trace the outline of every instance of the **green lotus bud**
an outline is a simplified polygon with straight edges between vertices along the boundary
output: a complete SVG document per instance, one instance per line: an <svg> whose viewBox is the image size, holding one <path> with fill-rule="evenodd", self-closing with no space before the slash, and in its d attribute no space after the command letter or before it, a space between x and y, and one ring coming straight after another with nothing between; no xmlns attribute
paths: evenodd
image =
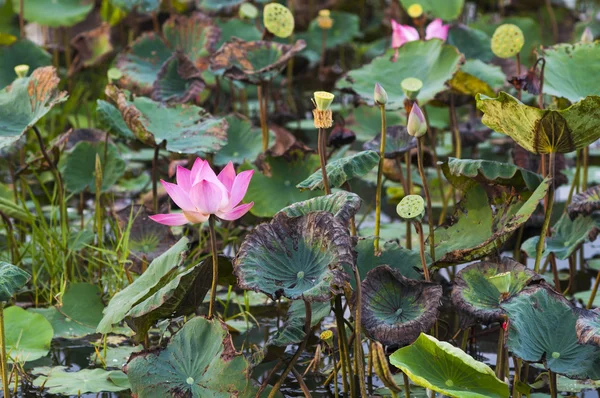
<svg viewBox="0 0 600 398"><path fill-rule="evenodd" d="M240 18L245 19L255 19L258 15L258 9L253 4L249 3L244 3L240 6L239 10L239 14Z"/></svg>
<svg viewBox="0 0 600 398"><path fill-rule="evenodd" d="M423 198L419 195L407 195L401 200L396 209L397 213L403 220L410 221L420 222L425 214L425 202Z"/></svg>
<svg viewBox="0 0 600 398"><path fill-rule="evenodd" d="M411 111L408 118L407 126L407 130L408 134L414 137L418 138L423 136L427 131L427 124L424 115L418 105L415 103L412 107Z"/></svg>
<svg viewBox="0 0 600 398"><path fill-rule="evenodd" d="M493 53L500 58L509 58L519 53L523 47L525 40L522 30L517 26L513 24L503 24L496 29L491 40L491 48Z"/></svg>
<svg viewBox="0 0 600 398"><path fill-rule="evenodd" d="M375 103L379 104L380 105L384 105L388 102L388 97L387 93L383 87L378 83L375 84L374 93L374 97Z"/></svg>
<svg viewBox="0 0 600 398"><path fill-rule="evenodd" d="M14 70L18 78L23 78L27 76L29 72L30 68L29 65L23 64L22 64L14 67Z"/></svg>
<svg viewBox="0 0 600 398"><path fill-rule="evenodd" d="M318 92L314 92L314 98L313 100L316 107L318 111L324 111L328 110L334 98L334 94L324 91L316 91Z"/></svg>
<svg viewBox="0 0 600 398"><path fill-rule="evenodd" d="M580 42L585 43L592 43L594 40L594 36L590 27L586 27L583 32L581 37Z"/></svg>
<svg viewBox="0 0 600 398"><path fill-rule="evenodd" d="M263 22L266 29L274 35L281 38L288 38L293 32L295 23L293 15L287 7L277 3L271 3L264 6Z"/></svg>
<svg viewBox="0 0 600 398"><path fill-rule="evenodd" d="M107 71L107 75L109 82L113 82L118 80L122 78L122 73L119 69L115 68L111 68Z"/></svg>
<svg viewBox="0 0 600 398"><path fill-rule="evenodd" d="M423 86L422 81L417 78L411 77L405 79L401 82L401 86L405 94L408 98L415 101Z"/></svg>

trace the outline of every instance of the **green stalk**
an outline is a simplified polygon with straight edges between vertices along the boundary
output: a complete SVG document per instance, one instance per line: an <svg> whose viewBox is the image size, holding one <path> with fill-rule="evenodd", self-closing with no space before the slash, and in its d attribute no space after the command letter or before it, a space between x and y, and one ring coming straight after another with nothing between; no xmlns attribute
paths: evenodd
<svg viewBox="0 0 600 398"><path fill-rule="evenodd" d="M346 396L349 390L351 395L353 398L355 394L354 383L354 379L352 376L351 378L352 372L347 338L345 330L343 309L341 299L341 295L336 295L334 302L334 310L338 332L338 342L340 353L340 357L342 376L343 390ZM347 377L350 376L350 383L348 383Z"/></svg>
<svg viewBox="0 0 600 398"><path fill-rule="evenodd" d="M324 128L318 128L318 151L320 159L320 164L325 194L327 195L331 194L331 191L328 179L326 168L327 163L326 148L326 132Z"/></svg>
<svg viewBox="0 0 600 398"><path fill-rule="evenodd" d="M4 394L5 397L9 398L10 396L8 373L8 367L6 355L5 337L4 322L4 303L0 301L0 345L1 343L0 352L0 361Z"/></svg>
<svg viewBox="0 0 600 398"><path fill-rule="evenodd" d="M588 184L588 179L589 157L589 147L585 147L583 150L583 170L582 187L581 191L583 191L587 190Z"/></svg>
<svg viewBox="0 0 600 398"><path fill-rule="evenodd" d="M596 277L592 290L591 294L586 307L587 309L591 309L597 293L599 285L600 285L600 271L599 271Z"/></svg>
<svg viewBox="0 0 600 398"><path fill-rule="evenodd" d="M152 163L152 187L153 209L155 213L158 213L158 186L157 188L158 180L158 164L159 150L160 146L157 144L154 149L154 153Z"/></svg>
<svg viewBox="0 0 600 398"><path fill-rule="evenodd" d="M551 398L556 398L558 397L557 392L557 375L549 369L548 368L549 382L550 392Z"/></svg>
<svg viewBox="0 0 600 398"><path fill-rule="evenodd" d="M215 228L215 216L211 215L209 218L209 228L211 248L212 258L212 270L213 275L211 287L211 292L209 306L208 319L212 319L214 312L214 305L216 294L218 279L218 257L216 237Z"/></svg>
<svg viewBox="0 0 600 398"><path fill-rule="evenodd" d="M356 282L356 301L355 305L356 309L355 316L355 350L354 354L355 370L359 380L359 385L361 397L367 397L365 381L364 363L362 345L361 329L362 327L361 307L362 297L362 288L360 275L357 265L354 268L354 275Z"/></svg>
<svg viewBox="0 0 600 398"><path fill-rule="evenodd" d="M430 281L430 277L429 272L426 261L425 254L425 244L423 231L422 224L419 222L415 222L415 229L416 229L419 236L420 244L420 256L425 279L426 281Z"/></svg>
<svg viewBox="0 0 600 398"><path fill-rule="evenodd" d="M423 146L422 141L423 137L419 137L417 140L417 144L418 166L420 176L422 180L423 188L426 198L427 210L429 229L429 236L430 254L433 262L435 260L435 253L433 217L432 211L431 200L430 194L426 177L423 164L423 155L422 157Z"/></svg>
<svg viewBox="0 0 600 398"><path fill-rule="evenodd" d="M411 165L411 161L410 150L405 153L406 173L406 180L407 192L404 194L408 195L412 194L412 184ZM411 222L407 220L406 225L406 249L412 249L412 235Z"/></svg>
<svg viewBox="0 0 600 398"><path fill-rule="evenodd" d="M403 371L403 377L405 393L405 398L410 398L410 388L409 379L407 375Z"/></svg>
<svg viewBox="0 0 600 398"><path fill-rule="evenodd" d="M552 211L554 200L554 183L553 179L554 175L555 157L555 153L551 151L550 156L550 162L549 166L548 175L552 180L549 189L547 193L547 205L545 213L545 216L538 244L536 250L536 256L534 268L534 272L538 273L540 268L541 258L544 250L546 237L549 227Z"/></svg>
<svg viewBox="0 0 600 398"><path fill-rule="evenodd" d="M384 162L385 158L386 132L386 126L385 105L379 105L381 117L381 129L380 152L380 156L378 168L376 195L376 208L375 231L374 248L376 253L379 252L380 228L381 207L382 193L382 182Z"/></svg>
<svg viewBox="0 0 600 398"><path fill-rule="evenodd" d="M264 85L260 83L257 87L257 92L259 104L260 120L262 135L262 149L263 153L266 152L269 146L269 138L267 120L267 108L266 110L267 99L264 93Z"/></svg>

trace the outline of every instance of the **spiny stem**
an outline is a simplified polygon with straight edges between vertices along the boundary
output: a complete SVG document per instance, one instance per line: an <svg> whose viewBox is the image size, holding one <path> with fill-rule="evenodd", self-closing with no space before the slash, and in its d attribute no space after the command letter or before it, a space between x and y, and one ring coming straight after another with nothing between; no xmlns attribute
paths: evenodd
<svg viewBox="0 0 600 398"><path fill-rule="evenodd" d="M600 284L600 270L597 275L592 289L591 294L586 307L587 309L591 309L598 290L598 288Z"/></svg>
<svg viewBox="0 0 600 398"><path fill-rule="evenodd" d="M318 128L318 151L320 159L320 163L324 188L324 190L327 195L331 194L331 192L327 174L326 167L327 163L326 146L326 132L324 128Z"/></svg>
<svg viewBox="0 0 600 398"><path fill-rule="evenodd" d="M433 262L435 259L435 245L434 234L433 217L432 210L430 193L428 187L427 179L425 173L423 163L423 158L422 154L423 148L422 141L423 137L417 138L417 145L418 167L423 186L423 188L426 198L427 211L429 228L429 236L430 254Z"/></svg>
<svg viewBox="0 0 600 398"><path fill-rule="evenodd" d="M215 228L215 216L211 215L209 218L209 228L211 247L213 279L212 277L211 292L209 306L208 319L212 319L214 312L214 305L216 294L218 279L218 257Z"/></svg>
<svg viewBox="0 0 600 398"><path fill-rule="evenodd" d="M385 105L380 105L381 123L380 157L379 161L377 178L376 199L376 209L374 249L376 253L379 252L380 228L381 209L382 191L382 185L383 169L385 157L386 135L386 124Z"/></svg>

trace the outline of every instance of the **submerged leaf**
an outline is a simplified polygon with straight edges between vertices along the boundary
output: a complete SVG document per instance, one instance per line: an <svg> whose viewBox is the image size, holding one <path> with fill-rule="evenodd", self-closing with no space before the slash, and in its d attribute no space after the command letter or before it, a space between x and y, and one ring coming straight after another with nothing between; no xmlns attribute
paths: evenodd
<svg viewBox="0 0 600 398"><path fill-rule="evenodd" d="M15 293L16 293L28 282L31 277L31 275L17 267L4 261L0 261L0 306L2 302L9 301Z"/></svg>
<svg viewBox="0 0 600 398"><path fill-rule="evenodd" d="M295 203L287 207L283 208L280 212L285 214L290 217L295 217L305 215L317 211L326 211L332 214L339 219L345 224L349 222L357 213L361 205L361 200L359 196L353 193L344 191L340 191L329 195L320 196L315 198Z"/></svg>

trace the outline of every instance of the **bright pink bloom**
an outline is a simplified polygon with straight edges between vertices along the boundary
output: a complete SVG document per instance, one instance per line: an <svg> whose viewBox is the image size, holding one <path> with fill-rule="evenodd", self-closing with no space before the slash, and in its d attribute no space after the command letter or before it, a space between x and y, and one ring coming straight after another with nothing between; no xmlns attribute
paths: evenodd
<svg viewBox="0 0 600 398"><path fill-rule="evenodd" d="M392 35L392 48L398 48L407 42L412 41L419 40L419 34L417 30L413 27L406 25L402 25L398 23L392 19L391 22L393 32Z"/></svg>
<svg viewBox="0 0 600 398"><path fill-rule="evenodd" d="M436 38L440 39L444 42L448 36L448 32L450 25L444 25L441 19L437 18L427 25L426 30L426 35L425 39L428 40Z"/></svg>
<svg viewBox="0 0 600 398"><path fill-rule="evenodd" d="M239 205L246 193L254 170L244 171L237 175L231 161L217 176L212 169L207 161L197 158L191 170L178 165L176 176L177 183L173 184L162 180L161 181L168 194L178 207L182 209L184 213L158 214L149 217L159 223L171 226L176 226L188 223L196 224L207 221L210 215L215 215L222 220L235 220L243 216L253 206L253 202L246 204Z"/></svg>

